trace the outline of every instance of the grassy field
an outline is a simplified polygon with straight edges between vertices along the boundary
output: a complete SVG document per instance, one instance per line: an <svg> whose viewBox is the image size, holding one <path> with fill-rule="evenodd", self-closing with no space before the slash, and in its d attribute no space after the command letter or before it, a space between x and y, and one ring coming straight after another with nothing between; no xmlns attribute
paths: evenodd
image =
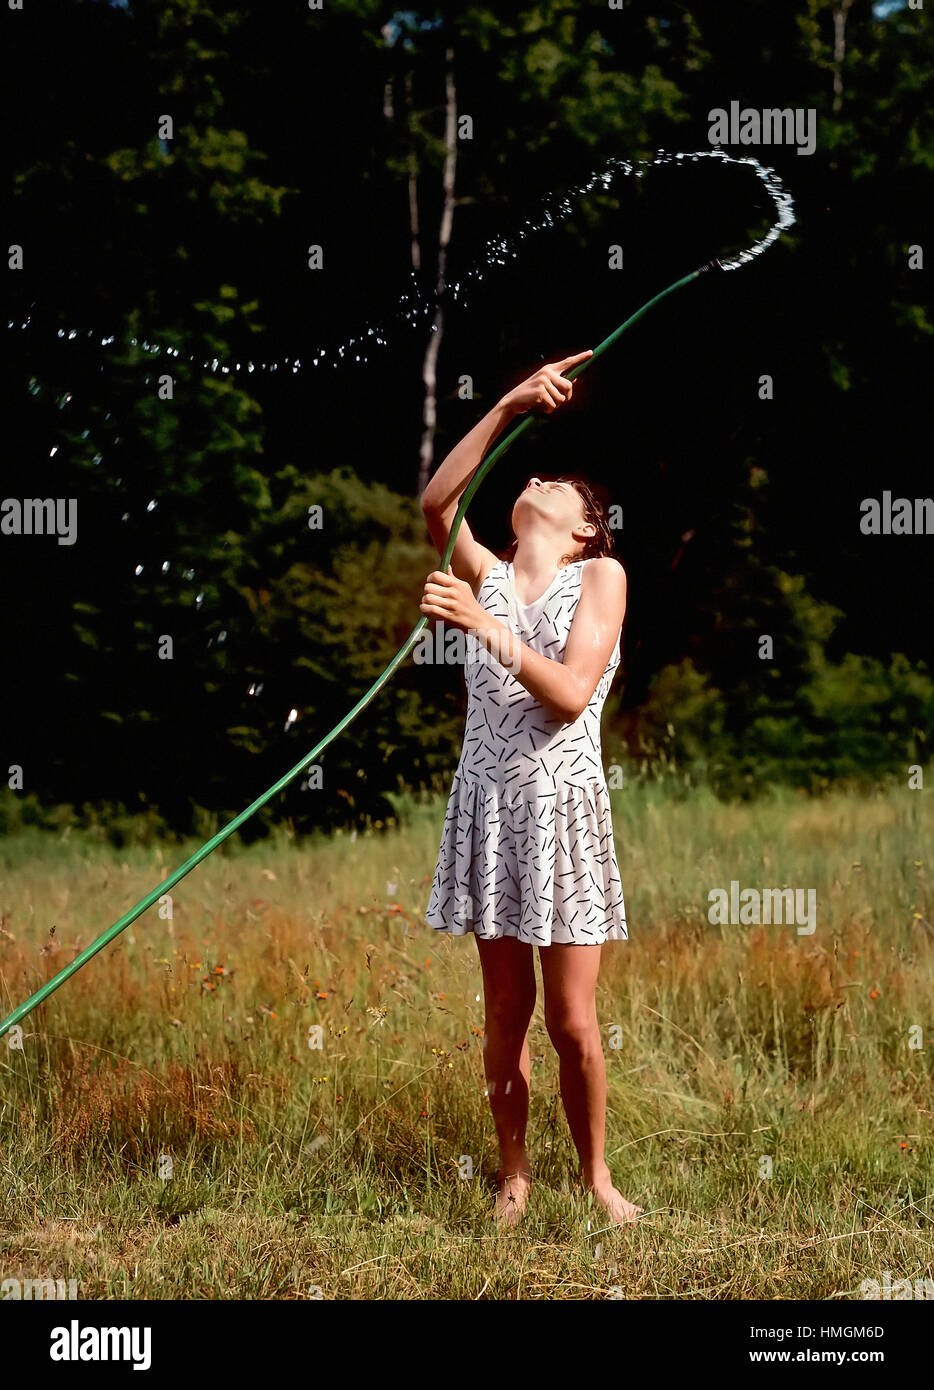
<svg viewBox="0 0 934 1390"><path fill-rule="evenodd" d="M282 1299L606 1299L859 1298L863 1279L932 1277L934 1109L934 904L930 882L934 818L925 792L783 797L729 807L698 791L683 799L642 788L614 793L615 827L632 940L605 946L598 1000L609 1074L608 1157L618 1186L648 1212L637 1230L609 1231L575 1186L576 1163L557 1090L557 1062L538 1009L532 1026L531 1149L537 1181L527 1219L516 1231L498 1232L491 1221L496 1151L483 1085L480 980L474 941L437 934L423 920L444 804L408 805L403 829L295 843L290 837L215 854L176 888L171 920L150 910L24 1023L23 1051L0 1044L0 1279L75 1278L79 1298ZM110 849L87 835L22 832L0 844L0 966L4 1014L67 962L196 847ZM742 886L816 888L817 928L809 937L788 926L711 926L706 918L710 888Z"/></svg>

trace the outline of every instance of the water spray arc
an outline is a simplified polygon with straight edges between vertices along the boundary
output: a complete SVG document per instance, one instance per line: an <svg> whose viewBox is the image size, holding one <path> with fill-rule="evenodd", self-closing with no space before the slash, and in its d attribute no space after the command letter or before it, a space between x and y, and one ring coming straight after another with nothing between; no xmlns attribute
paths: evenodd
<svg viewBox="0 0 934 1390"><path fill-rule="evenodd" d="M772 201L777 216L765 235L732 257L721 259L721 269L735 270L763 253L795 221L792 200L774 170L750 156L735 156L718 149L686 152L657 151L652 157L633 161L612 157L582 183L562 193L545 196L539 208L516 232L491 238L463 277L447 284L445 297L462 309L468 304L472 286L516 258L528 237L558 227L571 216L575 203L598 190L609 191L618 177L641 178L654 167L679 167L703 161L752 169ZM267 361L203 358L192 353L132 335L125 344L154 357L190 362L201 370L222 375L284 372L295 375L309 368L369 365L372 352L388 347L396 329L422 325L435 314L435 299L413 288L401 296L389 317L366 326L341 345L319 347L300 356ZM101 348L116 345L118 335L87 329L57 329L57 337L65 343L93 338ZM20 322L8 320L7 329L29 330L36 322L30 312Z"/></svg>
<svg viewBox="0 0 934 1390"><path fill-rule="evenodd" d="M423 615L382 673L344 717L295 765L264 792L46 983L0 1022L0 1037L9 1032L133 922L160 899L277 794L308 769L320 755L374 699L412 650L430 620ZM565 374L568 380L576 378L658 303L711 269L723 271L736 268L769 246L794 219L791 199L771 170L764 170L754 159L728 161L755 165L767 187L779 215L766 236L732 260L713 260L672 282L637 309L593 350L592 355ZM482 460L465 489L457 508L439 568L446 571L452 555L457 536L469 503L493 466L537 417L528 413ZM672 160L703 158L703 155L671 156ZM667 161L664 153L647 163ZM714 158L718 152L704 152Z"/></svg>

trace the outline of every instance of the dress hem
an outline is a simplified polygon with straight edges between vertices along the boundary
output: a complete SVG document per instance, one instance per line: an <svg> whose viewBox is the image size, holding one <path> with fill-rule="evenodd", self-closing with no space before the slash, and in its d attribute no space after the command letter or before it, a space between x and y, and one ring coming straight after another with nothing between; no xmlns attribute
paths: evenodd
<svg viewBox="0 0 934 1390"><path fill-rule="evenodd" d="M473 926L461 924L451 925L444 922L432 921L426 912L424 919L433 930L445 933L456 938L474 935L485 940L500 939L506 937L517 939L528 945L544 947L552 944L569 945L602 945L614 941L629 941L628 931L618 926L610 929L601 940L586 941L578 940L559 941L553 938L547 942L533 940L519 931L506 928L490 933L483 932L478 933Z"/></svg>

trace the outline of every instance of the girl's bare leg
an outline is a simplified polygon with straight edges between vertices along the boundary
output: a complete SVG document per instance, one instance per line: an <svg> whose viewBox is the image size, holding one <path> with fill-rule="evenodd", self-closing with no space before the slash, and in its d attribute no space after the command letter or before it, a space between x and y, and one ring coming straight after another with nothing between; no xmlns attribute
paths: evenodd
<svg viewBox="0 0 934 1390"><path fill-rule="evenodd" d="M550 1037L558 1053L561 1096L581 1166L581 1180L616 1224L634 1221L643 1210L623 1198L614 1185L605 1158L606 1070L602 1043L596 1014L595 995L602 946L553 944L540 948L545 1000L545 1022Z"/></svg>
<svg viewBox="0 0 934 1390"><path fill-rule="evenodd" d="M530 1061L527 1034L536 999L533 947L512 937L485 939L476 937L483 978L485 1014L484 1031L484 1066L489 1100L499 1143L501 1167L498 1176L497 1217L506 1224L516 1224L525 1207L532 1175L525 1145L529 1103Z"/></svg>

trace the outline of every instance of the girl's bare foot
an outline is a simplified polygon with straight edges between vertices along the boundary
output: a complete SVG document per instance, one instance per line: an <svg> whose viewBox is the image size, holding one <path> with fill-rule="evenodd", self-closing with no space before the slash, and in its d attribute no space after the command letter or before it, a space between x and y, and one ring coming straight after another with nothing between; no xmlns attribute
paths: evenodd
<svg viewBox="0 0 934 1390"><path fill-rule="evenodd" d="M608 1169L605 1173L584 1184L587 1191L591 1192L597 1202L607 1214L613 1223L618 1225L637 1224L638 1217L644 1213L644 1209L626 1200L614 1185Z"/></svg>
<svg viewBox="0 0 934 1390"><path fill-rule="evenodd" d="M500 1224L506 1226L515 1226L521 1219L526 1207L531 1183L531 1173L527 1170L521 1170L507 1175L501 1170L497 1177L496 1220Z"/></svg>

